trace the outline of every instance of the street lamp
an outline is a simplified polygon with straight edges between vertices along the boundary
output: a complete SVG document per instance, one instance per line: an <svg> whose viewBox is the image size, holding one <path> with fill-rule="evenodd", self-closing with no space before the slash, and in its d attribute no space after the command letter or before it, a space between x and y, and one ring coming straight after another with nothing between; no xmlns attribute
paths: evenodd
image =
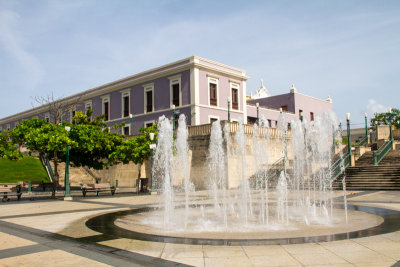
<svg viewBox="0 0 400 267"><path fill-rule="evenodd" d="M230 111L231 99L229 96L227 100L228 106L228 122L232 121L230 119Z"/></svg>
<svg viewBox="0 0 400 267"><path fill-rule="evenodd" d="M154 133L151 133L149 134L151 143L150 145L151 159L151 192L155 192L155 184L153 168L154 162L154 149L156 148L156 144L154 144Z"/></svg>
<svg viewBox="0 0 400 267"><path fill-rule="evenodd" d="M389 108L388 111L389 115L389 119L390 133L390 138L391 142L393 140L392 127L392 108Z"/></svg>
<svg viewBox="0 0 400 267"><path fill-rule="evenodd" d="M65 185L65 198L69 198L71 197L70 192L69 174L69 143L67 143L66 154L65 172L65 177L64 181ZM72 128L68 126L65 126L65 130L67 131L67 136Z"/></svg>
<svg viewBox="0 0 400 267"><path fill-rule="evenodd" d="M130 120L130 135L132 135L133 131L133 114L129 114Z"/></svg>
<svg viewBox="0 0 400 267"><path fill-rule="evenodd" d="M175 110L176 106L175 108L175 105L172 105L171 107L173 110L172 118L173 122L173 130L177 129L176 128L176 116L180 114L180 111L179 110Z"/></svg>
<svg viewBox="0 0 400 267"><path fill-rule="evenodd" d="M366 113L364 114L365 118L365 132L368 139L368 125L367 118L368 114Z"/></svg>
<svg viewBox="0 0 400 267"><path fill-rule="evenodd" d="M257 113L257 125L259 125L259 104L257 101L256 105Z"/></svg>
<svg viewBox="0 0 400 267"><path fill-rule="evenodd" d="M350 113L346 113L347 130L348 144L348 152L350 156L351 154L351 141L350 126Z"/></svg>

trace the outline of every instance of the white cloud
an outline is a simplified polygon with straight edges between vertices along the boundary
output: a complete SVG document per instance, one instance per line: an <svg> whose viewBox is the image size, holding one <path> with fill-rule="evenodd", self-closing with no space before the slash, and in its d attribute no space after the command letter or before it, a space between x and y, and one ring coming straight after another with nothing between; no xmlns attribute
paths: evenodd
<svg viewBox="0 0 400 267"><path fill-rule="evenodd" d="M42 79L45 74L45 72L39 60L24 47L24 40L19 31L14 28L15 24L17 24L20 19L20 15L14 11L8 10L0 10L0 49L3 49L9 56L13 58L24 71L25 73L23 81L26 83L25 86L31 89L35 87Z"/></svg>
<svg viewBox="0 0 400 267"><path fill-rule="evenodd" d="M379 103L374 99L369 99L368 102L367 107L367 111L368 115L372 117L374 115L372 114L385 112L389 109L387 107Z"/></svg>

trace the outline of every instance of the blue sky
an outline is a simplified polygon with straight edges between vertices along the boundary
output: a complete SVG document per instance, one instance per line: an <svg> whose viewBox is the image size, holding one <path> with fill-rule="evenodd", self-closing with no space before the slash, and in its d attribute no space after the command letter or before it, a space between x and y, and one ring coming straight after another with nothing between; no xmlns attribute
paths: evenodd
<svg viewBox="0 0 400 267"><path fill-rule="evenodd" d="M45 96L52 93L57 97L64 97L154 67L194 55L200 56L246 70L250 78L247 85L248 93L258 89L261 77L271 94L289 93L290 84L294 83L299 92L324 99L331 95L335 112L343 121L346 112L350 112L354 126L363 126L363 113L383 112L389 107L399 107L400 91L400 1L180 1L176 0L116 1L40 1L16 1L0 0L0 87L2 95L0 99L0 118L31 108L34 96Z"/></svg>

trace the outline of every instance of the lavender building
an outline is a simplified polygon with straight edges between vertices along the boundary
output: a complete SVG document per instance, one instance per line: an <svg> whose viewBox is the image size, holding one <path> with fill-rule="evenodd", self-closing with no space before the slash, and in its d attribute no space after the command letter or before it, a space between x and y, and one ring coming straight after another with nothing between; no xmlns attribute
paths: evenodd
<svg viewBox="0 0 400 267"><path fill-rule="evenodd" d="M263 115L268 121L271 127L275 127L281 108L292 118L298 118L302 116L308 120L312 120L324 112L332 109L332 103L331 99L323 100L297 93L293 85L289 93L273 96L259 94L257 98L246 97L246 82L248 78L244 70L236 68L196 56L188 58L121 79L65 98L60 101L66 105L74 103L70 111L61 119L71 121L76 111L84 111L88 109L93 109L93 117L104 114L109 126L125 121L126 125L121 131L126 134L136 134L139 128L154 125L162 114L172 118L173 108L187 116L187 125L196 125L207 124L217 119L228 120L228 101L230 105L230 119L237 122L240 118L246 123L254 122L257 117L257 105L259 105L259 116ZM41 106L4 118L0 120L0 130L13 129L20 121L34 118L44 119L53 122L54 118L46 106ZM263 85L258 92L262 93Z"/></svg>

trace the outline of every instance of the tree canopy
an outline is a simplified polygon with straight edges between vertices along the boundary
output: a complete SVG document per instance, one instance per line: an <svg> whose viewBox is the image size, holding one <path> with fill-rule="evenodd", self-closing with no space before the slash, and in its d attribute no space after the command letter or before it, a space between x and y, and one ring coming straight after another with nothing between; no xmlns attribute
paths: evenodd
<svg viewBox="0 0 400 267"><path fill-rule="evenodd" d="M141 134L135 137L126 140L118 146L115 152L111 153L109 158L111 162L121 162L125 164L132 162L141 165L145 160L149 158L151 152L150 145L151 144L150 137L150 133L154 133L154 143L157 139L157 125L153 125L153 126L145 128L140 128L139 131Z"/></svg>
<svg viewBox="0 0 400 267"><path fill-rule="evenodd" d="M392 124L396 130L400 128L400 110L395 108L393 108L391 113L387 112L379 113L375 113L373 118L371 118L370 122L370 126L371 128L375 128L378 125L389 125L390 118L391 118Z"/></svg>

